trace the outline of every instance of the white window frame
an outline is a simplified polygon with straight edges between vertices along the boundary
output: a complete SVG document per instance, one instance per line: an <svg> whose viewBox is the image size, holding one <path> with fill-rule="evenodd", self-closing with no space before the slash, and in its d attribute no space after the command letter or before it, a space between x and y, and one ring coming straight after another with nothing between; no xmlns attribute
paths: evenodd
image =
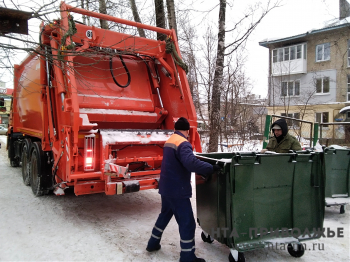
<svg viewBox="0 0 350 262"><path fill-rule="evenodd" d="M297 45L281 47L282 48L277 48L272 50L272 61L273 63L285 61L289 61L301 59L306 59L306 44L297 44ZM290 58L294 57L293 58L293 59Z"/></svg>
<svg viewBox="0 0 350 262"><path fill-rule="evenodd" d="M317 45L316 46L316 62L329 61L330 59L330 43L325 43ZM318 58L320 51L321 53L321 57L320 59ZM328 48L328 53L325 53L325 50L326 52Z"/></svg>
<svg viewBox="0 0 350 262"><path fill-rule="evenodd" d="M281 97L290 96L300 96L300 80L296 80L294 81L282 81L281 87L281 91L280 95ZM299 93L297 95L296 89L296 83L299 83L299 87L298 89ZM283 92L283 89L286 88L285 92ZM284 87L285 83L287 85ZM283 94L285 93L286 95ZM291 91L293 92L290 92Z"/></svg>
<svg viewBox="0 0 350 262"><path fill-rule="evenodd" d="M315 115L315 122L322 123L327 123L329 122L329 112L316 112ZM327 115L327 117L328 119L324 119L326 118L325 115L326 113ZM322 127L328 127L328 125L324 126Z"/></svg>
<svg viewBox="0 0 350 262"><path fill-rule="evenodd" d="M288 119L286 119L287 124L290 129L291 127L295 129L295 128L299 128L300 126L300 122L294 120ZM291 113L285 114L287 113L281 113L281 116L289 117L291 118L300 119L300 113L298 112L294 112L296 113Z"/></svg>
<svg viewBox="0 0 350 262"><path fill-rule="evenodd" d="M329 94L330 92L330 78L328 77L322 77L320 78L316 78L316 94ZM317 87L317 82L320 81L321 81L321 90L322 91L318 92ZM328 91L325 92L324 90L325 86L325 80L328 80Z"/></svg>

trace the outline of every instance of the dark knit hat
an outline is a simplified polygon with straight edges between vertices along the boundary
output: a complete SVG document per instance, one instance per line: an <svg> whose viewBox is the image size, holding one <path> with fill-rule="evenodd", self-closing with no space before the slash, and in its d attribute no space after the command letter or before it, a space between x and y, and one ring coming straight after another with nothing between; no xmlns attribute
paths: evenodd
<svg viewBox="0 0 350 262"><path fill-rule="evenodd" d="M175 124L175 130L188 130L190 129L190 125L187 119L183 117L180 117Z"/></svg>

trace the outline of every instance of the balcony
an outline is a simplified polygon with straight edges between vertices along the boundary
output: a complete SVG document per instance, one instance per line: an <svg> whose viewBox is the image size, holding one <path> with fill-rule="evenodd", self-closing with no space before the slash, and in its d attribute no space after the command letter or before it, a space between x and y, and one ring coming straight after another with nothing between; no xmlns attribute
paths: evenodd
<svg viewBox="0 0 350 262"><path fill-rule="evenodd" d="M306 73L307 71L307 46L305 42L300 44L290 46L286 46L272 50L272 75L275 76L288 75Z"/></svg>
<svg viewBox="0 0 350 262"><path fill-rule="evenodd" d="M275 76L288 75L306 73L307 71L307 60L305 59L296 59L294 60L284 61L272 63L272 75Z"/></svg>

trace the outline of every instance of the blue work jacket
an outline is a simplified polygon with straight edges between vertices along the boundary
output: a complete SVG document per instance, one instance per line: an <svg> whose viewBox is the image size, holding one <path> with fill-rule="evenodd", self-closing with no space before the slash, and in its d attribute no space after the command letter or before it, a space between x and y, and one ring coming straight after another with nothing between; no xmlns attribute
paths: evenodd
<svg viewBox="0 0 350 262"><path fill-rule="evenodd" d="M177 130L175 132L166 142L163 149L163 158L161 166L161 170L159 184L159 193L163 196L175 198L189 198L192 196L191 177L191 171L205 176L213 173L213 166L206 162L197 159L193 153L193 150L191 145L183 134Z"/></svg>

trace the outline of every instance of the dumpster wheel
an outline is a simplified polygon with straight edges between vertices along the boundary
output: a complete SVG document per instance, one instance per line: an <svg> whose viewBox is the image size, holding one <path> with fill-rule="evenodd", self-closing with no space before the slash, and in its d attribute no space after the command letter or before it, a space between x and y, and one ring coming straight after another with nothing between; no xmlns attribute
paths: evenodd
<svg viewBox="0 0 350 262"><path fill-rule="evenodd" d="M236 261L233 256L232 253L230 253L228 258L229 260L229 262L245 262L245 257L243 252L238 252L238 260Z"/></svg>
<svg viewBox="0 0 350 262"><path fill-rule="evenodd" d="M206 236L206 235L202 230L201 236L202 240L207 243L211 243L209 244L213 243L214 239L208 234L208 236Z"/></svg>
<svg viewBox="0 0 350 262"><path fill-rule="evenodd" d="M292 244L288 244L287 249L289 254L292 256L297 258L303 256L305 251L304 246L300 243L296 243ZM295 246L297 245L297 250L295 250Z"/></svg>

